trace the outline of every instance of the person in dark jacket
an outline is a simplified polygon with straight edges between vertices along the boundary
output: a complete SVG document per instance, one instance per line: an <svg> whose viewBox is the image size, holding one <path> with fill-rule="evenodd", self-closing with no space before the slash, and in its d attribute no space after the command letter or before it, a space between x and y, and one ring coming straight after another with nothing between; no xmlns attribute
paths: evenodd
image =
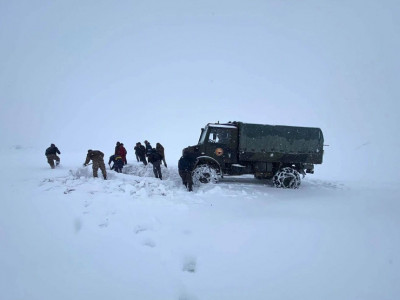
<svg viewBox="0 0 400 300"><path fill-rule="evenodd" d="M119 155L120 147L121 143L118 141L116 144L115 149L114 155L115 153L115 155Z"/></svg>
<svg viewBox="0 0 400 300"><path fill-rule="evenodd" d="M146 157L148 157L153 148L152 147L150 143L146 140L144 142L145 144L146 153L145 151L146 154ZM149 160L148 162L150 162Z"/></svg>
<svg viewBox="0 0 400 300"><path fill-rule="evenodd" d="M164 148L160 143L156 143L156 149L158 153L162 156L162 160L164 164L165 167L167 167L167 166L165 158L165 153Z"/></svg>
<svg viewBox="0 0 400 300"><path fill-rule="evenodd" d="M161 162L162 158L160 154L155 150L157 149L152 149L149 154L148 156L148 160L150 164L151 162L153 166L153 171L156 178L158 178L162 180L161 166Z"/></svg>
<svg viewBox="0 0 400 300"><path fill-rule="evenodd" d="M111 156L110 156L108 164L109 164L111 170L115 170L118 173L122 173L122 170L124 165L123 158L121 156L117 155L113 155ZM113 164L111 167L111 162L113 162Z"/></svg>
<svg viewBox="0 0 400 300"><path fill-rule="evenodd" d="M98 150L93 150L89 149L87 155L86 159L83 165L86 167L89 163L91 159L93 163L92 167L93 171L93 177L97 177L98 169L100 168L101 172L102 170L103 177L106 181L107 175L105 166L104 161L104 153Z"/></svg>
<svg viewBox="0 0 400 300"><path fill-rule="evenodd" d="M135 149L135 153L138 159L138 161L141 161L145 164L143 165L147 165L146 154L146 149L139 141L137 144L136 142L136 147L133 149Z"/></svg>
<svg viewBox="0 0 400 300"><path fill-rule="evenodd" d="M118 155L120 155L122 157L124 165L128 164L127 163L127 159L126 158L127 152L126 148L125 148L123 143L121 143L119 149Z"/></svg>
<svg viewBox="0 0 400 300"><path fill-rule="evenodd" d="M56 148L55 144L51 144L49 148L46 149L45 154L47 158L47 160L51 168L54 169L56 165L57 166L58 166L60 162L60 158L56 155L61 153L57 147ZM54 160L57 163L55 164L54 165Z"/></svg>
<svg viewBox="0 0 400 300"><path fill-rule="evenodd" d="M139 154L140 150L139 149L139 144L141 143L137 142L134 148L135 154L137 161L138 162L140 161L140 157Z"/></svg>
<svg viewBox="0 0 400 300"><path fill-rule="evenodd" d="M197 160L194 154L192 154L188 152L184 152L178 163L178 168L180 177L182 178L182 182L186 187L189 191L193 191L193 185L192 172L195 166Z"/></svg>

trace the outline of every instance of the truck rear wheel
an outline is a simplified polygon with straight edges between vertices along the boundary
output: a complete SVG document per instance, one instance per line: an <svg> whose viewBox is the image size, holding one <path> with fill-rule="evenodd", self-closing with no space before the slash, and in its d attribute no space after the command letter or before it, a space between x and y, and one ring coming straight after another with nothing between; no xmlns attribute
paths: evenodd
<svg viewBox="0 0 400 300"><path fill-rule="evenodd" d="M201 164L203 165L198 165L194 170L192 174L193 176L193 180L194 184L199 184L216 183L218 180L218 175L216 169L206 164Z"/></svg>
<svg viewBox="0 0 400 300"><path fill-rule="evenodd" d="M280 170L274 175L273 180L275 187L282 188L288 188L297 189L300 185L301 181L299 172L289 167L285 167Z"/></svg>

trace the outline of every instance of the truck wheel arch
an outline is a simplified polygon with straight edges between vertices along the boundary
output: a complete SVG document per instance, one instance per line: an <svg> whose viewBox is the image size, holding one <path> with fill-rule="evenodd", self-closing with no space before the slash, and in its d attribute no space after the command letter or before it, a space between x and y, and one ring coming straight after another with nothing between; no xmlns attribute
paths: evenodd
<svg viewBox="0 0 400 300"><path fill-rule="evenodd" d="M195 168L200 165L206 164L211 166L211 167L215 168L218 174L222 176L222 170L220 165L218 162L218 161L211 157L207 156L199 156L197 159L197 164L196 162Z"/></svg>

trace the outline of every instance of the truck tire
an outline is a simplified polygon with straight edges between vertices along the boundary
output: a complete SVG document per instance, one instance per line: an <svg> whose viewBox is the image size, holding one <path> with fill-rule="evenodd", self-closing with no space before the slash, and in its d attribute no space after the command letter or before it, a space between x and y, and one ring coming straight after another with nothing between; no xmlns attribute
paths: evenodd
<svg viewBox="0 0 400 300"><path fill-rule="evenodd" d="M296 189L300 186L301 180L299 172L289 167L285 167L280 170L274 175L273 180L275 187L280 188L289 188Z"/></svg>
<svg viewBox="0 0 400 300"><path fill-rule="evenodd" d="M217 170L209 165L205 164L200 164L202 165L199 165L194 169L192 173L193 179L193 183L197 185L202 184L213 183L217 183L218 181L218 177Z"/></svg>

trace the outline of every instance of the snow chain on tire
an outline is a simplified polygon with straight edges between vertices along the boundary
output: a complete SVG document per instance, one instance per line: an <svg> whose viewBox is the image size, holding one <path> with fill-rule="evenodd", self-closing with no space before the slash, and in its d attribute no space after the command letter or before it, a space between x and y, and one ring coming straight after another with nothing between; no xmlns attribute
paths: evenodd
<svg viewBox="0 0 400 300"><path fill-rule="evenodd" d="M289 167L285 167L280 170L274 175L273 180L275 187L280 188L289 188L296 189L300 186L301 180L299 172Z"/></svg>
<svg viewBox="0 0 400 300"><path fill-rule="evenodd" d="M216 169L206 164L202 164L202 165L197 166L194 170L192 174L193 178L193 183L197 185L211 183L217 183L218 181L218 175Z"/></svg>

